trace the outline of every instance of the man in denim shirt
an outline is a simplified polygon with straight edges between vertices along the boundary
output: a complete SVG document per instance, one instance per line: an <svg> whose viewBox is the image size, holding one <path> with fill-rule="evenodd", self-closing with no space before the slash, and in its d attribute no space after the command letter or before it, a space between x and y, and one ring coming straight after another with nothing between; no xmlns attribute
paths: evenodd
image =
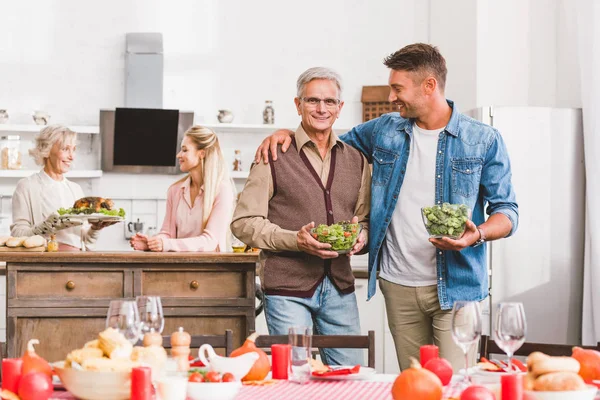
<svg viewBox="0 0 600 400"><path fill-rule="evenodd" d="M444 58L435 47L419 43L407 46L387 57L383 62L389 69L390 102L398 106L398 113L390 113L357 126L339 138L362 152L373 166L369 250L369 300L375 293L378 270L390 328L401 369L408 369L410 356L419 358L419 346L433 342L440 347L440 356L449 360L457 371L464 363L463 353L453 342L451 332L451 311L455 300L482 301L488 296L488 283L485 242L510 236L516 230L518 222L518 208L511 180L510 162L505 145L498 131L492 127L461 114L455 104L445 98L444 91L447 71ZM421 221L420 207L443 203L466 204L472 211L472 221L467 221L466 230L460 239L430 239ZM278 143L284 143L282 150L289 148L289 131L275 133L264 141L257 155L264 159L267 152ZM469 352L472 362L477 350L474 344Z"/></svg>

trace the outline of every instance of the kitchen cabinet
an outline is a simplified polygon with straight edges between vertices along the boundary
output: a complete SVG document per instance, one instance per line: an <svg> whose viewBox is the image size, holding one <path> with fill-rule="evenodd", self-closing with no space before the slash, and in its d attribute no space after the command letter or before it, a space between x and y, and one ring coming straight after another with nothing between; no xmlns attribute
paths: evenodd
<svg viewBox="0 0 600 400"><path fill-rule="evenodd" d="M104 330L107 310L111 299L134 298L139 295L153 295L161 297L165 318L164 335L168 335L182 325L191 335L210 334L223 334L226 329L233 330L233 347L239 347L250 331L255 329L254 304L255 270L258 256L254 254L210 253L89 252L66 253L6 253L0 254L0 261L6 261L7 303L7 357L14 357L22 354L29 339L36 338L42 342L35 348L39 354L50 361L62 360L69 351L97 337L98 332Z"/></svg>

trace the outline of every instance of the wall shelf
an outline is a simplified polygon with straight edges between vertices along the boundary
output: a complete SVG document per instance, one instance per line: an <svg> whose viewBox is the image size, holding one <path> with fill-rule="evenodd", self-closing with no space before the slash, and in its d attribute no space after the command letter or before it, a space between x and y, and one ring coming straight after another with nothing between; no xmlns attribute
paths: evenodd
<svg viewBox="0 0 600 400"><path fill-rule="evenodd" d="M41 129L45 127L44 125L26 124L0 124L0 132L15 133L39 133ZM99 134L99 126L78 126L72 125L68 128L75 132L85 134Z"/></svg>
<svg viewBox="0 0 600 400"><path fill-rule="evenodd" d="M212 129L218 133L233 133L262 134L266 136L274 132L279 129L288 129L294 131L296 130L297 126L288 126L264 124L239 124L217 123L218 124L210 123L194 123ZM335 127L334 130L338 135L349 131L349 129Z"/></svg>
<svg viewBox="0 0 600 400"><path fill-rule="evenodd" d="M249 174L249 171L230 171L230 174L231 178L236 179L247 179Z"/></svg>
<svg viewBox="0 0 600 400"><path fill-rule="evenodd" d="M68 178L97 178L102 177L104 171L100 170L75 170L67 173L64 175ZM0 170L0 178L21 178L28 177L40 171L38 170Z"/></svg>

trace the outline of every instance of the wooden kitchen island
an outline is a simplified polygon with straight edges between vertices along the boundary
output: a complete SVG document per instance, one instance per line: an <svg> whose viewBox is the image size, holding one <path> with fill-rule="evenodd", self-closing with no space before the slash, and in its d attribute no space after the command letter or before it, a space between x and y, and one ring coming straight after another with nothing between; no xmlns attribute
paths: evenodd
<svg viewBox="0 0 600 400"><path fill-rule="evenodd" d="M50 361L63 360L70 350L82 347L85 342L95 339L98 333L105 329L106 316L110 299L133 298L139 295L161 296L165 317L164 335L169 335L181 326L192 335L207 334L224 334L226 328L233 331L234 348L239 346L250 331L255 329L255 271L258 254L218 253L90 252L26 253L7 253L0 253L0 261L6 261L7 297L7 357L16 357L22 354L29 339L36 338L41 342L36 348L39 354Z"/></svg>

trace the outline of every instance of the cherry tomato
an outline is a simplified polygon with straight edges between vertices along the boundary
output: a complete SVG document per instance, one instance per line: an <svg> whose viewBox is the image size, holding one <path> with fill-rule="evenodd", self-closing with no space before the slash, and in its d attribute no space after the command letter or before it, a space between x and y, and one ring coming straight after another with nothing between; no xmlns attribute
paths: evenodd
<svg viewBox="0 0 600 400"><path fill-rule="evenodd" d="M191 374L188 379L189 382L204 382L205 380L203 375L197 372L195 372Z"/></svg>
<svg viewBox="0 0 600 400"><path fill-rule="evenodd" d="M222 380L221 376L218 372L212 371L208 372L207 372L205 377L206 381L211 382L221 382Z"/></svg>
<svg viewBox="0 0 600 400"><path fill-rule="evenodd" d="M350 237L351 235L351 233L349 232L345 232L343 233L345 237Z"/></svg>
<svg viewBox="0 0 600 400"><path fill-rule="evenodd" d="M233 382L235 381L235 377L230 373L224 373L222 377L222 382Z"/></svg>
<svg viewBox="0 0 600 400"><path fill-rule="evenodd" d="M312 235L314 239L318 239L318 235L315 233L312 234Z"/></svg>

